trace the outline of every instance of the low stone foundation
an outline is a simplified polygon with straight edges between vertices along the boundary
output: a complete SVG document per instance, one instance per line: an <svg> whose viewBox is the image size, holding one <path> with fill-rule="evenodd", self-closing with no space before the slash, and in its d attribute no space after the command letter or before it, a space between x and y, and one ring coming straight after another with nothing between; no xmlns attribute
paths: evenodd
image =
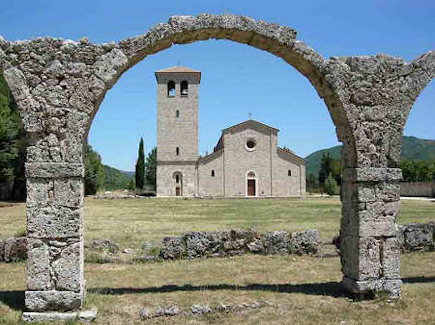
<svg viewBox="0 0 435 325"><path fill-rule="evenodd" d="M165 259L195 258L210 257L220 257L238 255L247 253L260 254L314 254L318 252L320 244L317 230L310 230L299 232L290 233L286 231L277 231L260 233L253 229L232 229L234 230L209 232L187 232L178 237L165 237L159 249L158 257ZM150 255L145 250L145 258ZM152 253L156 253L155 246Z"/></svg>
<svg viewBox="0 0 435 325"><path fill-rule="evenodd" d="M33 322L44 323L52 321L61 320L67 321L68 320L77 320L87 322L91 321L95 319L97 315L97 308L89 310L84 311L68 312L23 312L22 317L22 321L27 322Z"/></svg>
<svg viewBox="0 0 435 325"><path fill-rule="evenodd" d="M142 252L126 248L121 251L117 244L107 239L94 240L85 244L85 255L89 262L106 263L125 263L133 260L133 256L143 255L134 259L138 261L148 261L160 259L184 259L233 256L247 253L268 255L273 254L292 254L301 255L312 254L326 256L336 256L337 252L321 254L321 251L332 244L340 249L340 237L335 237L330 241L324 242L319 237L316 229L297 232L277 231L261 233L253 229L233 229L224 231L206 232L185 232L182 236L167 237L163 238L160 243L152 242L145 242L142 246ZM421 250L434 251L435 235L435 221L426 223L412 223L398 226L398 237L401 251L404 253ZM27 242L26 237L11 237L6 239L0 239L0 262L15 262L27 259Z"/></svg>

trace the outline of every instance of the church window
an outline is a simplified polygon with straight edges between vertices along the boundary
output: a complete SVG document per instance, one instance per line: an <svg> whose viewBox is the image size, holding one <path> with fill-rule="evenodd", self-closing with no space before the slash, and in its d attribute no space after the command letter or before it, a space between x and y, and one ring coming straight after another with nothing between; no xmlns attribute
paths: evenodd
<svg viewBox="0 0 435 325"><path fill-rule="evenodd" d="M176 155L178 156L180 154L180 150L179 147L176 147Z"/></svg>
<svg viewBox="0 0 435 325"><path fill-rule="evenodd" d="M177 114L175 114L177 119L180 117L180 111L178 110L177 109L175 113Z"/></svg>
<svg viewBox="0 0 435 325"><path fill-rule="evenodd" d="M180 180L179 174L176 174L176 183L178 184Z"/></svg>
<svg viewBox="0 0 435 325"><path fill-rule="evenodd" d="M175 97L175 85L174 81L169 81L167 85L167 93L168 97Z"/></svg>
<svg viewBox="0 0 435 325"><path fill-rule="evenodd" d="M213 169L211 172L211 177L215 177L215 172Z"/></svg>
<svg viewBox="0 0 435 325"><path fill-rule="evenodd" d="M184 80L185 81L182 81L180 86L181 92L181 96L186 96L187 98L188 94L188 82Z"/></svg>
<svg viewBox="0 0 435 325"><path fill-rule="evenodd" d="M288 170L288 175L289 177L292 176L292 171L290 170Z"/></svg>
<svg viewBox="0 0 435 325"><path fill-rule="evenodd" d="M255 177L255 173L252 171L250 171L247 175L247 177Z"/></svg>
<svg viewBox="0 0 435 325"><path fill-rule="evenodd" d="M256 143L254 139L248 139L246 142L245 146L248 151L253 151L255 148L256 147Z"/></svg>

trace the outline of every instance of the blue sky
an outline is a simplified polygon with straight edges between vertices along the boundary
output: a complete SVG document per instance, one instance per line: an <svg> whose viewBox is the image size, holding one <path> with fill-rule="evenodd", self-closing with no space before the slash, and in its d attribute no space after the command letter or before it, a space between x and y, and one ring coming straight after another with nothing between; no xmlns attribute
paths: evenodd
<svg viewBox="0 0 435 325"><path fill-rule="evenodd" d="M104 163L125 170L133 170L140 136L144 137L147 152L156 144L156 95L154 71L168 66L183 65L203 71L199 96L199 154L212 150L223 128L247 119L249 112L256 119L280 129L279 145L288 147L303 157L316 150L338 144L333 124L325 106L307 80L290 66L277 57L248 46L230 42L213 40L174 47L147 58L125 73L108 93L95 118L89 136L89 142L102 156ZM204 12L217 14L224 13L241 14L291 27L298 31L298 37L326 58L330 56L368 55L384 53L410 60L427 51L435 48L435 0L359 1L220 1L216 0L154 1L68 1L9 1L0 8L0 35L9 40L28 39L40 36L53 36L77 40L84 36L96 43L115 41L144 33L156 23L165 22L172 15L194 15ZM415 104L405 129L405 134L435 140L435 82L432 81Z"/></svg>

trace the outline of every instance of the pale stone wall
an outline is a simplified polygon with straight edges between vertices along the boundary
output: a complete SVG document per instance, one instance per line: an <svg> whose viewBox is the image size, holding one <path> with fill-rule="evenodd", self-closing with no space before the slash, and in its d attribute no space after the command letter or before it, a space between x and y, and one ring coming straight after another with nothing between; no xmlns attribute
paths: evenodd
<svg viewBox="0 0 435 325"><path fill-rule="evenodd" d="M249 171L254 171L256 179L256 188L257 196L270 196L271 194L271 139L269 132L262 130L256 130L249 128L228 132L224 132L224 144L225 192L225 196L246 196L246 176ZM246 143L247 139L251 139L255 140L256 144L255 150L249 152L246 148Z"/></svg>
<svg viewBox="0 0 435 325"><path fill-rule="evenodd" d="M400 185L400 195L402 196L417 197L435 197L435 182L401 182Z"/></svg>
<svg viewBox="0 0 435 325"><path fill-rule="evenodd" d="M220 150L205 157L201 157L198 162L198 181L199 195L204 196L224 196L224 172L223 168L224 150ZM213 169L216 175L213 178L211 175Z"/></svg>
<svg viewBox="0 0 435 325"><path fill-rule="evenodd" d="M157 161L196 161L198 157L198 89L199 85L194 75L182 73L175 73L171 74L158 75L157 94ZM175 97L167 97L167 82L170 80L175 81L176 93ZM189 83L188 96L183 98L180 94L180 82L186 79ZM176 156L176 147L180 147L180 155ZM176 118L175 111L180 110L180 117Z"/></svg>
<svg viewBox="0 0 435 325"><path fill-rule="evenodd" d="M276 150L273 155L273 183L272 192L273 196L301 196L305 195L305 189L303 185L305 182L305 167L300 158L292 157L291 154L282 153ZM291 176L288 176L288 170L291 170Z"/></svg>
<svg viewBox="0 0 435 325"><path fill-rule="evenodd" d="M197 174L196 163L186 164L173 162L169 164L161 164L157 166L157 196L175 196L176 194L175 190L176 184L176 180L173 173L180 172L182 175L182 196L195 196L197 193Z"/></svg>
<svg viewBox="0 0 435 325"><path fill-rule="evenodd" d="M175 184L173 174L176 171L181 172L183 181L182 196L193 196L197 194L197 175L195 169L196 162L198 157L198 80L195 74L185 73L163 73L156 73L157 83L157 187L156 191L158 196L175 196ZM168 81L174 81L176 93L174 97L169 97L167 87ZM180 87L182 81L188 81L188 96L181 96ZM179 117L176 116L176 110L179 110ZM177 156L176 148L180 148Z"/></svg>

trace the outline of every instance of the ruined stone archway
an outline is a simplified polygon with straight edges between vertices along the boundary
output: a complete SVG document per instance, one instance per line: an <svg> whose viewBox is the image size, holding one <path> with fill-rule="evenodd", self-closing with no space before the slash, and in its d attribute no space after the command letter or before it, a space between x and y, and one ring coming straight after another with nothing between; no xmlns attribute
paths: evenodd
<svg viewBox="0 0 435 325"><path fill-rule="evenodd" d="M196 17L173 17L165 24L158 24L146 34L119 42L97 45L83 39L78 42L49 38L11 42L0 38L0 67L15 98L26 130L32 139L27 154L26 174L28 191L27 198L27 225L28 249L26 306L30 311L71 310L81 307L84 291L83 266L83 148L91 122L105 94L125 71L147 56L168 48L173 44L183 44L212 38L225 39L247 44L279 56L306 77L324 100L335 125L338 138L343 144L343 181L341 232L341 255L344 285L353 292L386 291L397 298L400 292L399 253L395 224L395 220L399 205L399 182L401 175L399 164L402 129L413 103L423 88L435 75L435 52L431 51L409 63L387 55L323 58L303 43L296 40L296 32L292 29L239 16L202 14Z"/></svg>

